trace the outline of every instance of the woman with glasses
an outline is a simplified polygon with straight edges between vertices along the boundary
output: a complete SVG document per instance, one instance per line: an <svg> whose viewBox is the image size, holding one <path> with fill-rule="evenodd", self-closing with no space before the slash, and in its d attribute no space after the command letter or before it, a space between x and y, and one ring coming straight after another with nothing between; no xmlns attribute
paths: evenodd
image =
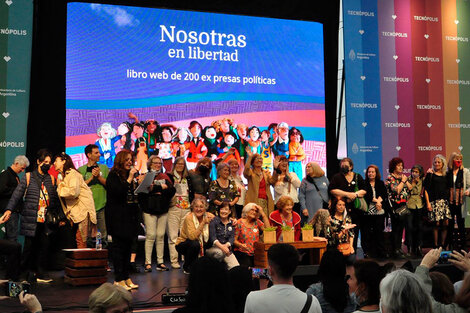
<svg viewBox="0 0 470 313"><path fill-rule="evenodd" d="M147 163L147 167L151 170L147 175L154 176L153 181L148 188L148 193L144 192L138 193L139 203L143 212L143 218L146 230L145 251L145 263L144 272L151 272L152 255L154 243L155 244L157 255L157 265L156 269L159 271L167 271L168 269L164 263L164 237L167 225L168 212L171 200L176 191L172 179L166 174L162 172L162 161L160 157L152 154Z"/></svg>

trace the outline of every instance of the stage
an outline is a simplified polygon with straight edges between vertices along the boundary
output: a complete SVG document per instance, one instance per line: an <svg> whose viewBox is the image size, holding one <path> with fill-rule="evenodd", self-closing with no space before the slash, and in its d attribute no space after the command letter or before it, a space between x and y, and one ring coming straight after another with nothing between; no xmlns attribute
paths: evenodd
<svg viewBox="0 0 470 313"><path fill-rule="evenodd" d="M172 270L165 272L160 272L156 271L154 266L154 270L150 273L145 273L131 274L131 278L135 283L140 285L139 289L132 291L134 312L172 312L175 307L163 307L161 303L161 295L167 291L167 288L172 288L170 292L184 292L186 288L189 276L183 273L182 270ZM64 283L64 271L53 271L48 273L55 280L50 284L38 283L32 286L32 293L36 295L41 303L44 311L67 312L88 312L88 298L92 291L99 286L81 286L75 287ZM24 311L18 299L8 300L0 301L0 312L5 313L20 313ZM108 282L113 282L113 272L108 272Z"/></svg>
<svg viewBox="0 0 470 313"><path fill-rule="evenodd" d="M176 307L163 306L161 299L162 294L167 292L167 288L171 288L170 292L184 292L188 282L189 275L184 274L182 270L171 269L166 272L162 272L156 271L154 265L152 273L143 273L131 274L132 280L140 286L139 289L132 291L134 312L172 312ZM88 298L92 291L99 286L81 286L75 287L64 283L64 271L52 271L48 273L55 280L50 284L38 283L32 286L32 293L37 296L43 307L43 311L66 312L88 312ZM17 299L8 300L0 301L0 312L5 313L19 313L25 311ZM404 259L400 260L377 260L382 265L390 261L394 263L397 268L402 267L409 259ZM113 273L108 271L108 282L113 282ZM362 250L358 248L358 259L363 258ZM265 285L262 281L261 286Z"/></svg>

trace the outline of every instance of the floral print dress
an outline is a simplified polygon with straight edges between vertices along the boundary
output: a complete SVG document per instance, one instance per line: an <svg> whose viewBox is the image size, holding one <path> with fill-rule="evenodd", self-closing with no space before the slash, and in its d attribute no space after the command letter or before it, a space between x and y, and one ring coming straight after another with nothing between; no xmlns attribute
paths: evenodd
<svg viewBox="0 0 470 313"><path fill-rule="evenodd" d="M328 247L335 247L342 243L348 243L350 238L355 235L353 229L351 229L346 233L342 236L339 236L339 233L344 229L346 224L352 224L351 219L348 214L344 219L340 220L333 216L331 217L330 224L327 228L326 233L326 238L328 242Z"/></svg>
<svg viewBox="0 0 470 313"><path fill-rule="evenodd" d="M261 220L256 220L253 226L249 227L244 223L243 219L239 219L236 226L235 235L235 239L239 241L241 244L245 244L248 248L247 250L243 250L235 246L235 251L239 251L246 254L250 256L254 256L254 243L259 241L260 237L260 231L264 224Z"/></svg>

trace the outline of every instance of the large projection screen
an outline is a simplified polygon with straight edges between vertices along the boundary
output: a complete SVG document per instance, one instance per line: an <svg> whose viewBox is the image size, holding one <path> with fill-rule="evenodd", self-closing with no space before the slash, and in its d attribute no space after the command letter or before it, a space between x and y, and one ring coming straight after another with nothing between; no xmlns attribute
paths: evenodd
<svg viewBox="0 0 470 313"><path fill-rule="evenodd" d="M74 2L67 6L66 86L66 152L71 155L77 167L87 163L83 148L88 144L98 142L103 148L102 163L108 162L121 147L118 141L126 130L121 124L126 121L134 124L136 118L129 118L129 112L142 122L155 119L161 125L188 128L191 121L196 120L204 127L211 125L222 128L228 122L237 142L241 137L239 125L256 126L263 132L270 124L283 122L300 130L305 140L302 145L307 158L301 162L315 161L326 169L324 60L323 24L312 22L185 11ZM140 135L131 127L127 140L136 151L135 137Z"/></svg>

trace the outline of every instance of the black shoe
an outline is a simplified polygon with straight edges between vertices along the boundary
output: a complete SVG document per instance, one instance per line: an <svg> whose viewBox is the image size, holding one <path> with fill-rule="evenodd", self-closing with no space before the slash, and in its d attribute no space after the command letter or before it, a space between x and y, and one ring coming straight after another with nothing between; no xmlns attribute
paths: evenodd
<svg viewBox="0 0 470 313"><path fill-rule="evenodd" d="M140 273L141 271L139 267L137 266L135 262L131 262L130 265L130 272L135 273Z"/></svg>
<svg viewBox="0 0 470 313"><path fill-rule="evenodd" d="M170 269L164 265L166 264L160 263L162 264L158 264L156 268L158 271L167 271Z"/></svg>
<svg viewBox="0 0 470 313"><path fill-rule="evenodd" d="M152 269L151 264L146 264L144 268L144 272L149 273L147 272L152 272Z"/></svg>

